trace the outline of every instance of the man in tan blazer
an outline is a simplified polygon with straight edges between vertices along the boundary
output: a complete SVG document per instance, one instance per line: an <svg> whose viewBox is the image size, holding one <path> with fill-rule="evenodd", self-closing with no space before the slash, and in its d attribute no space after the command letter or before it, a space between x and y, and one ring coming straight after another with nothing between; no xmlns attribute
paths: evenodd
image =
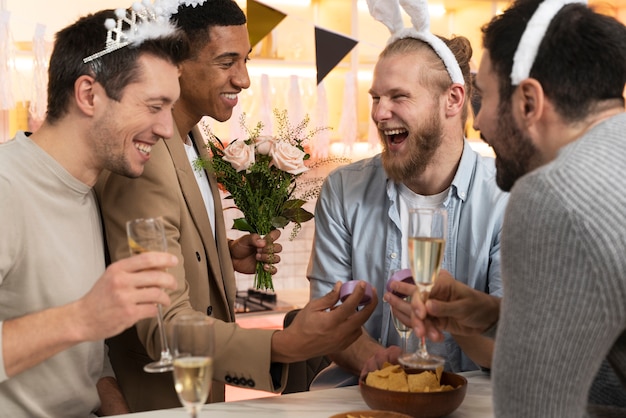
<svg viewBox="0 0 626 418"><path fill-rule="evenodd" d="M245 15L233 0L210 0L196 7L181 6L172 19L188 34L195 55L181 65L181 95L173 110L175 124L173 137L152 147L150 158L141 177L133 180L108 173L100 178L96 188L102 211L109 253L112 261L128 257L125 227L126 221L140 217L162 216L165 222L169 251L179 257L179 265L169 270L177 279L178 289L170 293L172 304L163 312L166 326L176 315L193 310L203 312L216 319L216 354L213 385L210 402L224 401L224 383L280 393L286 383L288 364L345 348L360 335L362 325L370 315L376 302L357 312L356 307L364 291L361 287L337 309L329 310L338 300L338 286L326 296L308 303L286 330L241 329L235 323L234 309L236 289L234 271L253 273L256 260L268 261L268 254L264 252L265 242L254 233L233 241L227 239L219 193L213 176L204 171L194 171L190 162L199 155L207 157L202 135L196 126L204 115L220 121L228 121L237 102L237 94L250 85L246 64L250 50ZM170 373L150 374L143 371L143 366L159 356L161 350L157 320L145 320L109 341L111 360L122 390L132 410L137 411L179 406ZM280 235L278 231L272 231L272 241ZM274 252L280 252L280 244L274 244Z"/></svg>

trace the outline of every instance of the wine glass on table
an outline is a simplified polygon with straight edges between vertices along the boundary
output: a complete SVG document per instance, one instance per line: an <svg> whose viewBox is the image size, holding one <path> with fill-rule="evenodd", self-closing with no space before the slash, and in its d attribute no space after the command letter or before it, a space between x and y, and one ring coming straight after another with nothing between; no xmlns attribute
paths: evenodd
<svg viewBox="0 0 626 418"><path fill-rule="evenodd" d="M158 217L156 218L141 218L133 220L127 222L126 226L128 242L131 255L135 255L150 251L159 251L163 252L167 251L167 245L162 218ZM161 343L161 350L160 359L145 365L144 370L151 373L157 373L170 371L173 369L172 360L172 356L167 341L164 330L163 321L162 306L158 304L157 318Z"/></svg>
<svg viewBox="0 0 626 418"><path fill-rule="evenodd" d="M189 411L191 418L196 418L201 407L207 400L211 387L213 372L214 340L212 319L200 313L194 314L185 314L175 318L172 322L174 361L173 359L174 369L173 373L175 389L181 403Z"/></svg>
<svg viewBox="0 0 626 418"><path fill-rule="evenodd" d="M425 301L439 273L444 253L447 225L447 213L444 209L426 208L414 208L409 210L409 220L408 247L409 263L420 296ZM419 347L415 353L407 353L400 356L398 360L402 365L408 368L425 369L435 369L445 364L445 358L428 353L424 336L419 340Z"/></svg>

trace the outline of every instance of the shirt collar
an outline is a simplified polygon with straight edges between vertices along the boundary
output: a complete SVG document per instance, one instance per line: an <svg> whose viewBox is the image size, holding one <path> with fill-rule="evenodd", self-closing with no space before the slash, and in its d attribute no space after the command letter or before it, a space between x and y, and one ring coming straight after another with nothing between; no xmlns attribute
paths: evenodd
<svg viewBox="0 0 626 418"><path fill-rule="evenodd" d="M473 178L477 158L477 154L473 150L466 139L464 139L464 144L463 151L459 165L451 185L451 193L455 193L457 198L465 202L468 197L468 191L470 187L472 176Z"/></svg>

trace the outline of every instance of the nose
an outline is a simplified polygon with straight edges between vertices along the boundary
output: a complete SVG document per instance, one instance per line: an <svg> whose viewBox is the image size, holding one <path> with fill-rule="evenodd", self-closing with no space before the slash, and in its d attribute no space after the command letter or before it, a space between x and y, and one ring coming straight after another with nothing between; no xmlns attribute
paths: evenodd
<svg viewBox="0 0 626 418"><path fill-rule="evenodd" d="M242 89L248 89L250 86L250 80L246 63L242 63L242 64L238 66L238 69L235 74L232 78L232 83L236 86Z"/></svg>
<svg viewBox="0 0 626 418"><path fill-rule="evenodd" d="M472 125L474 130L479 131L480 131L479 121L481 113L479 109L475 114L474 116Z"/></svg>
<svg viewBox="0 0 626 418"><path fill-rule="evenodd" d="M153 131L155 135L164 139L168 139L172 137L174 132L174 122L173 115L171 109L168 111L163 111L163 115L155 125Z"/></svg>
<svg viewBox="0 0 626 418"><path fill-rule="evenodd" d="M391 113L390 107L388 101L384 98L380 98L372 104L371 116L373 121L377 123L391 118Z"/></svg>

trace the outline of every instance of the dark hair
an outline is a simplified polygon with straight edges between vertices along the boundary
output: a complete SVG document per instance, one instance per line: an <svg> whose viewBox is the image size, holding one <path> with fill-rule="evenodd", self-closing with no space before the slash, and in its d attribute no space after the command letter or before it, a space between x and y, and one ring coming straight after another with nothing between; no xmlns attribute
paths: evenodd
<svg viewBox="0 0 626 418"><path fill-rule="evenodd" d="M424 51L429 51L428 56L431 57L424 61L426 65L419 77L424 81L424 85L431 86L434 90L434 94L439 95L448 89L452 84L452 80L442 60L435 52L430 45L423 41L416 38L407 37L407 38L398 39L387 45L380 55L381 58L394 54L403 54ZM456 58L462 73L465 83L466 96L462 114L462 120L464 124L467 121L470 98L472 93L472 81L470 71L470 61L473 51L470 43L468 39L462 36L455 36L450 39L438 36L448 47Z"/></svg>
<svg viewBox="0 0 626 418"><path fill-rule="evenodd" d="M49 67L47 122L53 123L61 118L68 110L68 106L74 92L74 83L81 75L91 75L101 84L110 98L120 101L123 90L128 84L137 80L139 76L138 58L144 54L152 55L177 65L189 57L189 45L184 35L178 31L171 35L143 41L139 46L130 45L104 55L88 63L83 62L84 58L105 48L107 32L104 22L108 18L116 18L113 10L103 10L81 18L73 24L56 33L54 48L51 55Z"/></svg>
<svg viewBox="0 0 626 418"><path fill-rule="evenodd" d="M178 12L172 15L171 19L186 35L191 45L192 53L194 55L202 49L210 40L210 28L216 26L237 26L246 24L246 17L243 11L234 0L206 0L203 4L196 6L179 5Z"/></svg>
<svg viewBox="0 0 626 418"><path fill-rule="evenodd" d="M580 120L587 116L599 101L610 99L624 100L622 95L626 81L626 27L616 20L608 16L599 14L584 5L572 4L566 6L554 17L540 45L538 53L529 75L540 82L547 97L552 101L560 115L569 122ZM509 101L516 86L512 86L510 77L515 51L528 22L540 4L540 0L517 0L510 8L482 28L484 48L488 51L492 66L499 79L500 102Z"/></svg>

